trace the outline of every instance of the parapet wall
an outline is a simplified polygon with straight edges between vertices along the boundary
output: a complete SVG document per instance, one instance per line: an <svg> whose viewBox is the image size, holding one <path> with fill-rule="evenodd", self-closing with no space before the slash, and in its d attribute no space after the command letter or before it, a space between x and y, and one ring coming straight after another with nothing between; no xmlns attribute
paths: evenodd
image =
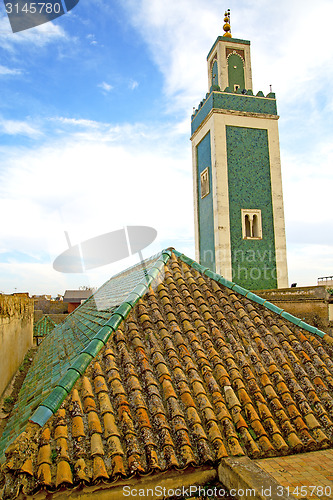
<svg viewBox="0 0 333 500"><path fill-rule="evenodd" d="M264 298L293 315L314 326L328 333L331 333L331 319L329 315L329 304L330 296L327 291L327 287L323 286L314 286L310 287L305 287L289 288L269 290L258 290L253 292Z"/></svg>
<svg viewBox="0 0 333 500"><path fill-rule="evenodd" d="M0 396L4 391L21 364L27 351L33 344L33 313L34 307L33 300L27 297L21 296L15 296L0 295L0 351L1 355L0 370Z"/></svg>
<svg viewBox="0 0 333 500"><path fill-rule="evenodd" d="M262 91L259 91L255 97L251 90L242 90L240 89L234 92L228 86L224 91L218 90L211 90L200 103L198 107L194 112L191 118L191 135L194 134L204 120L212 110L222 110L241 113L252 113L262 115L275 115L278 119L277 112L275 93L270 93L265 97Z"/></svg>

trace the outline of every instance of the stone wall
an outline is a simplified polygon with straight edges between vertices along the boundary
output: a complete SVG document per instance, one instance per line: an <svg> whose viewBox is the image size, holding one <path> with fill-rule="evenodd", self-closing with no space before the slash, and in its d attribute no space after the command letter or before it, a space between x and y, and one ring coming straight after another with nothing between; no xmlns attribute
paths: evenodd
<svg viewBox="0 0 333 500"><path fill-rule="evenodd" d="M310 287L302 287L288 288L269 290L256 290L254 293L266 299L281 308L308 323L328 333L332 333L333 322L332 313L329 317L330 296L325 286L314 286Z"/></svg>
<svg viewBox="0 0 333 500"><path fill-rule="evenodd" d="M43 298L35 298L34 301L35 306L35 310L39 310L43 311L44 314L61 314L65 312L67 312L68 306L68 304L62 301L50 300Z"/></svg>
<svg viewBox="0 0 333 500"><path fill-rule="evenodd" d="M61 323L66 320L66 319L68 315L67 308L65 313L53 314L52 313L48 314L48 315L52 321L57 324ZM41 310L36 310L35 308L34 315L34 323L36 323L44 316L44 312Z"/></svg>
<svg viewBox="0 0 333 500"><path fill-rule="evenodd" d="M16 296L0 295L0 351L1 355L0 370L0 396L4 391L21 364L27 351L33 344L33 311L34 309L33 300L23 296Z"/></svg>

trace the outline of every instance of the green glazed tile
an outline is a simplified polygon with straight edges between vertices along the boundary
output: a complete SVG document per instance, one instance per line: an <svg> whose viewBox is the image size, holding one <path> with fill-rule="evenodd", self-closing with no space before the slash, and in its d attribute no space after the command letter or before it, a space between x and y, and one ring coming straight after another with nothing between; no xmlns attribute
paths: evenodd
<svg viewBox="0 0 333 500"><path fill-rule="evenodd" d="M267 300L251 292L248 292L245 297L252 301L261 305L263 305L266 301Z"/></svg>
<svg viewBox="0 0 333 500"><path fill-rule="evenodd" d="M104 345L104 344L101 340L97 339L92 339L94 340L91 340L87 347L81 352L90 354L93 358L98 355L98 354Z"/></svg>
<svg viewBox="0 0 333 500"><path fill-rule="evenodd" d="M284 310L273 304L267 301L264 304L265 307L271 311L280 315Z"/></svg>
<svg viewBox="0 0 333 500"><path fill-rule="evenodd" d="M94 338L100 340L105 344L114 331L114 329L110 326L105 326L101 328L95 336Z"/></svg>
<svg viewBox="0 0 333 500"><path fill-rule="evenodd" d="M237 285L233 286L232 290L244 296L246 296L246 295L249 291L246 289L236 284Z"/></svg>
<svg viewBox="0 0 333 500"><path fill-rule="evenodd" d="M282 317L287 320L291 322L296 325L300 325L299 324L301 321L301 319L296 317L289 313L285 311L284 310L281 314L281 318Z"/></svg>
<svg viewBox="0 0 333 500"><path fill-rule="evenodd" d="M132 307L130 303L124 302L112 313L115 314L119 314L124 319L125 319L132 309Z"/></svg>
<svg viewBox="0 0 333 500"><path fill-rule="evenodd" d="M81 374L82 376L90 363L92 359L92 355L86 352L83 352L79 354L79 355L73 363L71 367L73 369L77 371Z"/></svg>
<svg viewBox="0 0 333 500"><path fill-rule="evenodd" d="M38 408L29 420L43 427L44 425L47 421L53 414L53 412L48 408L44 406L39 406Z"/></svg>
<svg viewBox="0 0 333 500"><path fill-rule="evenodd" d="M80 376L80 374L74 369L69 368L67 372L58 383L57 385L63 388L69 393L74 386L76 382Z"/></svg>
<svg viewBox="0 0 333 500"><path fill-rule="evenodd" d="M110 319L106 324L105 326L109 326L113 328L114 330L118 330L117 329L122 322L123 321L123 317L120 315L116 313L113 313Z"/></svg>
<svg viewBox="0 0 333 500"><path fill-rule="evenodd" d="M67 396L67 392L64 388L57 386L52 391L46 399L47 400L43 401L42 406L44 406L48 408L54 413L58 410L63 402Z"/></svg>

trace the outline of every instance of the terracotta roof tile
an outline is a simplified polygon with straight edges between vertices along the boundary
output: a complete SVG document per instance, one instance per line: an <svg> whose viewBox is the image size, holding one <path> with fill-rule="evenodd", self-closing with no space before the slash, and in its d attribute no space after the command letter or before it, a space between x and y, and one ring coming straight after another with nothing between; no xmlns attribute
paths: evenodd
<svg viewBox="0 0 333 500"><path fill-rule="evenodd" d="M20 470L20 472L25 473L31 476L33 476L33 466L32 459L30 458L28 458L23 464Z"/></svg>
<svg viewBox="0 0 333 500"><path fill-rule="evenodd" d="M64 460L62 460L57 464L56 483L56 487L58 487L64 483L73 484L73 479L71 470L70 466L68 462Z"/></svg>
<svg viewBox="0 0 333 500"><path fill-rule="evenodd" d="M74 383L78 368L83 372L59 410L45 407L46 415L55 413L48 421L35 445L21 437L7 452L6 470L9 475L18 469L30 479L27 493L38 485L48 488L64 488L81 483L88 484L157 471L213 463L229 455L247 455L257 458L331 447L333 442L333 365L329 344L313 334L295 326L273 312L237 293L183 262L180 255L174 252L164 268L162 281L144 292L125 320L120 320L110 337L93 362L80 351L87 346L83 340L89 331L98 332L99 328L113 318L111 306L99 311L90 301L74 312L73 335L81 335L79 354L83 369L77 360ZM120 291L121 277L103 286L99 293L100 301L118 306L120 295L112 290L113 285ZM68 326L54 328L42 345L47 351L52 338L58 343L61 332L69 332ZM134 277L134 287L138 270L134 268L125 277L125 289ZM78 344L71 340L73 353ZM25 389L33 397L32 386ZM11 498L9 485L5 498ZM24 448L25 452L16 451L16 446ZM43 362L41 358L37 363L42 370ZM54 370L59 372L59 366L54 362ZM14 482L21 481L16 474ZM48 385L52 376L47 374ZM51 353L49 363L53 366Z"/></svg>
<svg viewBox="0 0 333 500"><path fill-rule="evenodd" d="M38 481L39 481L41 485L50 486L52 486L52 482L51 469L49 465L49 464L44 463L38 467L37 474Z"/></svg>

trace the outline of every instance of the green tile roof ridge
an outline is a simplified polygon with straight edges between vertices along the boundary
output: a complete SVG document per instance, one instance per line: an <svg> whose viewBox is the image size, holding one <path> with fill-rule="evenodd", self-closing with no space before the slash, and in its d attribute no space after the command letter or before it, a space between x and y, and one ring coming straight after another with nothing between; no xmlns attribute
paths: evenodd
<svg viewBox="0 0 333 500"><path fill-rule="evenodd" d="M322 338L326 335L326 333L296 317L261 297L229 280L225 279L222 275L215 273L208 268L203 266L192 259L173 249L173 253L181 260L188 265L212 279L222 284L228 288L263 306L299 327Z"/></svg>
<svg viewBox="0 0 333 500"><path fill-rule="evenodd" d="M115 332L123 320L125 320L139 299L144 296L152 282L156 279L171 256L171 250L167 249L162 251L160 256L154 263L143 279L128 295L124 302L117 307L112 313L110 318L98 331L89 343L86 348L82 350L67 371L48 396L37 408L29 420L36 423L42 427L47 421L60 407L67 396L71 391L79 377L83 375L92 360L96 357L107 341L113 332ZM137 297L132 297L134 293Z"/></svg>

